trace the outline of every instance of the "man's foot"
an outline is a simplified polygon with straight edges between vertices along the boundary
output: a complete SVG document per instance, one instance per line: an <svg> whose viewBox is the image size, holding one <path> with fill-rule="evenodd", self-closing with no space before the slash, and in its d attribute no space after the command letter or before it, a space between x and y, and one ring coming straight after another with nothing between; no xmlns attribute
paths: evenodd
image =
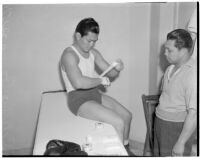
<svg viewBox="0 0 200 158"><path fill-rule="evenodd" d="M128 156L137 156L130 150L129 145L129 144L125 145L124 146L128 154Z"/></svg>

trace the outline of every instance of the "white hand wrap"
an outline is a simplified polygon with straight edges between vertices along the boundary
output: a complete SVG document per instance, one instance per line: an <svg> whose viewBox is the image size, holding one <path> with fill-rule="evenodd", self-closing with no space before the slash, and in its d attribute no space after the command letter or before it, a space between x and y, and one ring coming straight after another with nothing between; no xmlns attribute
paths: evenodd
<svg viewBox="0 0 200 158"><path fill-rule="evenodd" d="M110 86L110 81L108 77L103 77L102 76L101 81L102 79L101 84L105 86Z"/></svg>

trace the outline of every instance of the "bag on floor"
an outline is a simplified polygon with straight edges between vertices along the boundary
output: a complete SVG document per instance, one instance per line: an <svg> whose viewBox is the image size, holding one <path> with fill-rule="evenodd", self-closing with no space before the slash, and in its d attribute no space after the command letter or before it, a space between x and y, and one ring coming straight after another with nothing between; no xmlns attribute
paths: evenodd
<svg viewBox="0 0 200 158"><path fill-rule="evenodd" d="M81 151L81 149L80 145L77 144L72 142L58 140L56 139L52 140L51 140L47 143L46 148L46 150L44 154L44 155L48 156L46 155L81 155L79 156L84 155L88 155L85 151Z"/></svg>

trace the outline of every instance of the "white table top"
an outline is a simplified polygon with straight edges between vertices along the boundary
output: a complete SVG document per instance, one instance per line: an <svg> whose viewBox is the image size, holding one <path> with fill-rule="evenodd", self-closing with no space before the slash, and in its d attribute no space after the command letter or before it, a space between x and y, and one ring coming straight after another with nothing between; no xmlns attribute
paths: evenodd
<svg viewBox="0 0 200 158"><path fill-rule="evenodd" d="M86 143L86 137L89 136L92 146L92 150L87 153L90 155L122 155L126 156L128 155L125 149L122 144L119 140L118 136L114 128L110 125L105 123L101 126L94 126L98 122L75 116L74 114L69 111L67 104L67 98L65 92L59 92L57 93L49 93L43 94L42 98L40 111L35 141L33 152L33 155L43 155L46 149L46 145L50 140L55 139L60 139L60 140L73 142L78 144L82 147L83 144Z"/></svg>

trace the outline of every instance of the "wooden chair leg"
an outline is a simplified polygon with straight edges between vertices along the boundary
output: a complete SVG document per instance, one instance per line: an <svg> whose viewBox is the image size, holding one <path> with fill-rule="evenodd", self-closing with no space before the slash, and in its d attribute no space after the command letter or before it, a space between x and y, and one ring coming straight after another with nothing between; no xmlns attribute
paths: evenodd
<svg viewBox="0 0 200 158"><path fill-rule="evenodd" d="M146 135L144 147L143 152L143 156L152 156L152 152L151 152L149 140L149 135L147 131Z"/></svg>

